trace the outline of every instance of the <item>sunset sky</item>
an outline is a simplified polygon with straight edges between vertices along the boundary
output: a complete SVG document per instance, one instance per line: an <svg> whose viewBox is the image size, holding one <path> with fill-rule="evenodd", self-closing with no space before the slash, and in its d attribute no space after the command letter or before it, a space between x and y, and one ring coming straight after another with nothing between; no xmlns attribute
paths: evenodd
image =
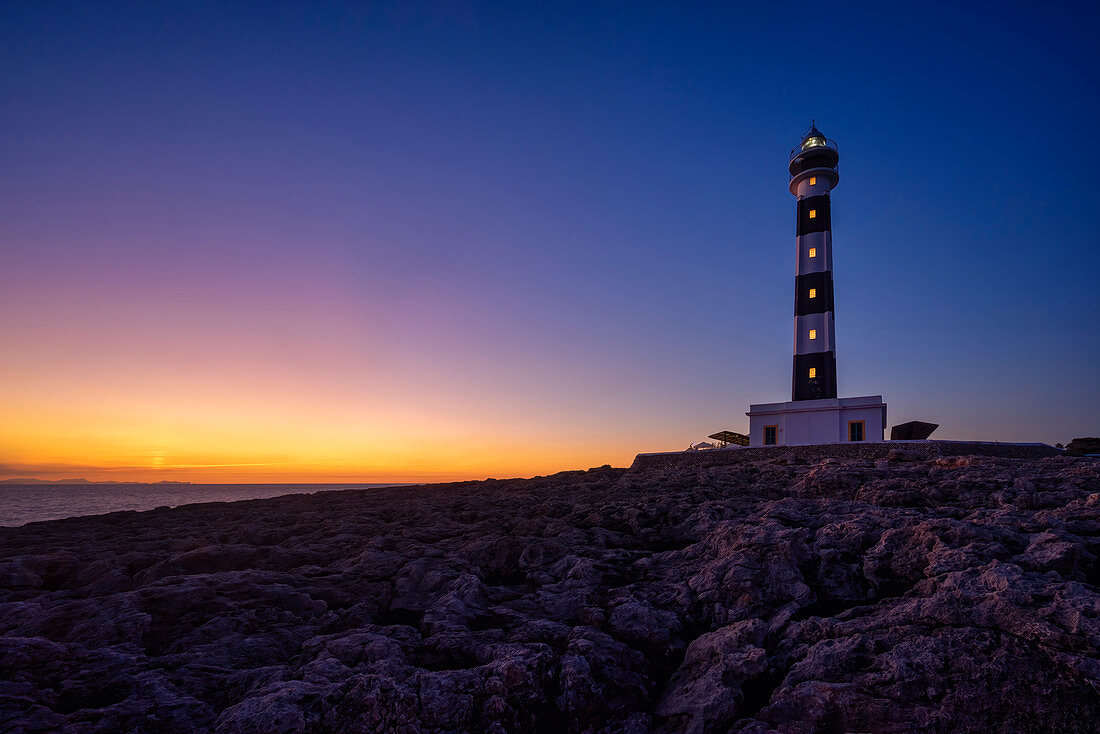
<svg viewBox="0 0 1100 734"><path fill-rule="evenodd" d="M1100 433L1100 230L1092 146L1100 113L1095 4L890 4L423 3L380 5L309 3L33 3L4 3L0 22L0 477L221 481L408 481L531 475L604 464L627 465L638 451L677 450L719 429L747 430L747 404L790 399L796 207L787 189L787 156L813 118L839 144L841 181L832 198L839 393L885 396L890 424L923 419L942 424L934 438L1057 442Z"/></svg>

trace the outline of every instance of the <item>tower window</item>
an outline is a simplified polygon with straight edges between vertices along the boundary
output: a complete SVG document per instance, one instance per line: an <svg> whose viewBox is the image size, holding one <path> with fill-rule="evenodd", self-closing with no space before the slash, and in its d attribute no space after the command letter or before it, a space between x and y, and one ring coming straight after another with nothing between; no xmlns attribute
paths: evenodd
<svg viewBox="0 0 1100 734"><path fill-rule="evenodd" d="M811 329L809 332L809 339L811 340L815 340L816 338L817 333L815 329Z"/></svg>
<svg viewBox="0 0 1100 734"><path fill-rule="evenodd" d="M849 441L856 442L861 442L865 440L864 431L865 425L865 421L860 420L860 421L848 421L849 435Z"/></svg>
<svg viewBox="0 0 1100 734"><path fill-rule="evenodd" d="M816 185L816 177L810 177L809 181L809 185L812 186Z"/></svg>
<svg viewBox="0 0 1100 734"><path fill-rule="evenodd" d="M816 248L810 248L809 251L808 255L810 258L814 258L818 255L817 254Z"/></svg>
<svg viewBox="0 0 1100 734"><path fill-rule="evenodd" d="M808 374L809 379L815 379L816 377L816 369L815 367L811 367L810 369L809 367L809 376Z"/></svg>
<svg viewBox="0 0 1100 734"><path fill-rule="evenodd" d="M773 425L771 426L764 426L763 443L765 445L777 445L777 436L778 426Z"/></svg>
<svg viewBox="0 0 1100 734"><path fill-rule="evenodd" d="M808 297L812 299L817 297L817 293L816 288L810 288L809 291L809 295Z"/></svg>
<svg viewBox="0 0 1100 734"><path fill-rule="evenodd" d="M797 219L796 232L797 236L818 232L828 231L830 227L830 200L828 195L811 195L818 187L800 192L806 194L797 201Z"/></svg>

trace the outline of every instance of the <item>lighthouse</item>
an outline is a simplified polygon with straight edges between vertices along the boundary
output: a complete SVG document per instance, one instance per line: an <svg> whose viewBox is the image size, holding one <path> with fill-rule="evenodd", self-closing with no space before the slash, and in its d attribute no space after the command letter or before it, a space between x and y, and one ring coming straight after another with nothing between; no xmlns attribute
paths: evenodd
<svg viewBox="0 0 1100 734"><path fill-rule="evenodd" d="M830 193L840 180L837 168L839 158L836 143L827 139L813 123L799 145L792 150L789 165L790 178L789 191L797 198L796 231L797 258L796 265L794 353L792 388L792 401L837 398L832 266L832 242Z"/></svg>
<svg viewBox="0 0 1100 734"><path fill-rule="evenodd" d="M816 120L789 154L789 192L796 197L796 247L793 368L791 402L750 405L750 446L787 445L808 445L849 442L882 442L886 421L886 406L880 395L838 399L834 310L831 193L839 182L837 143L818 131Z"/></svg>

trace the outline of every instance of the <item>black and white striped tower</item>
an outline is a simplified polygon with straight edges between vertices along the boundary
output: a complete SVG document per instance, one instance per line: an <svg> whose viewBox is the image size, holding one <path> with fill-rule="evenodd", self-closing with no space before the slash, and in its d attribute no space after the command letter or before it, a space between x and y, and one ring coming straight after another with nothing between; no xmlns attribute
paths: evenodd
<svg viewBox="0 0 1100 734"><path fill-rule="evenodd" d="M796 401L837 398L837 392L833 298L830 192L839 182L837 167L839 158L836 143L827 139L813 124L798 146L791 151L789 167L790 179L789 190L797 199L796 243L797 248L794 353L792 400Z"/></svg>

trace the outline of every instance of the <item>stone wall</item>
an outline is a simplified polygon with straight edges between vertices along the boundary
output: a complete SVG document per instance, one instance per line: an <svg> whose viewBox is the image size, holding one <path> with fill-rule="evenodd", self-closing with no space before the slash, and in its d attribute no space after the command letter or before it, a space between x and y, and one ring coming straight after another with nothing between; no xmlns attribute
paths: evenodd
<svg viewBox="0 0 1100 734"><path fill-rule="evenodd" d="M1038 458L1063 455L1062 451L1046 444L1036 443L999 443L998 442L932 441L893 441L878 443L845 443L805 446L785 446L727 449L640 454L634 460L630 470L638 471L676 467L702 467L778 459L812 461L828 458L846 458L868 460L887 458L891 451L898 450L910 452L924 458L947 456L976 455L1009 458Z"/></svg>

